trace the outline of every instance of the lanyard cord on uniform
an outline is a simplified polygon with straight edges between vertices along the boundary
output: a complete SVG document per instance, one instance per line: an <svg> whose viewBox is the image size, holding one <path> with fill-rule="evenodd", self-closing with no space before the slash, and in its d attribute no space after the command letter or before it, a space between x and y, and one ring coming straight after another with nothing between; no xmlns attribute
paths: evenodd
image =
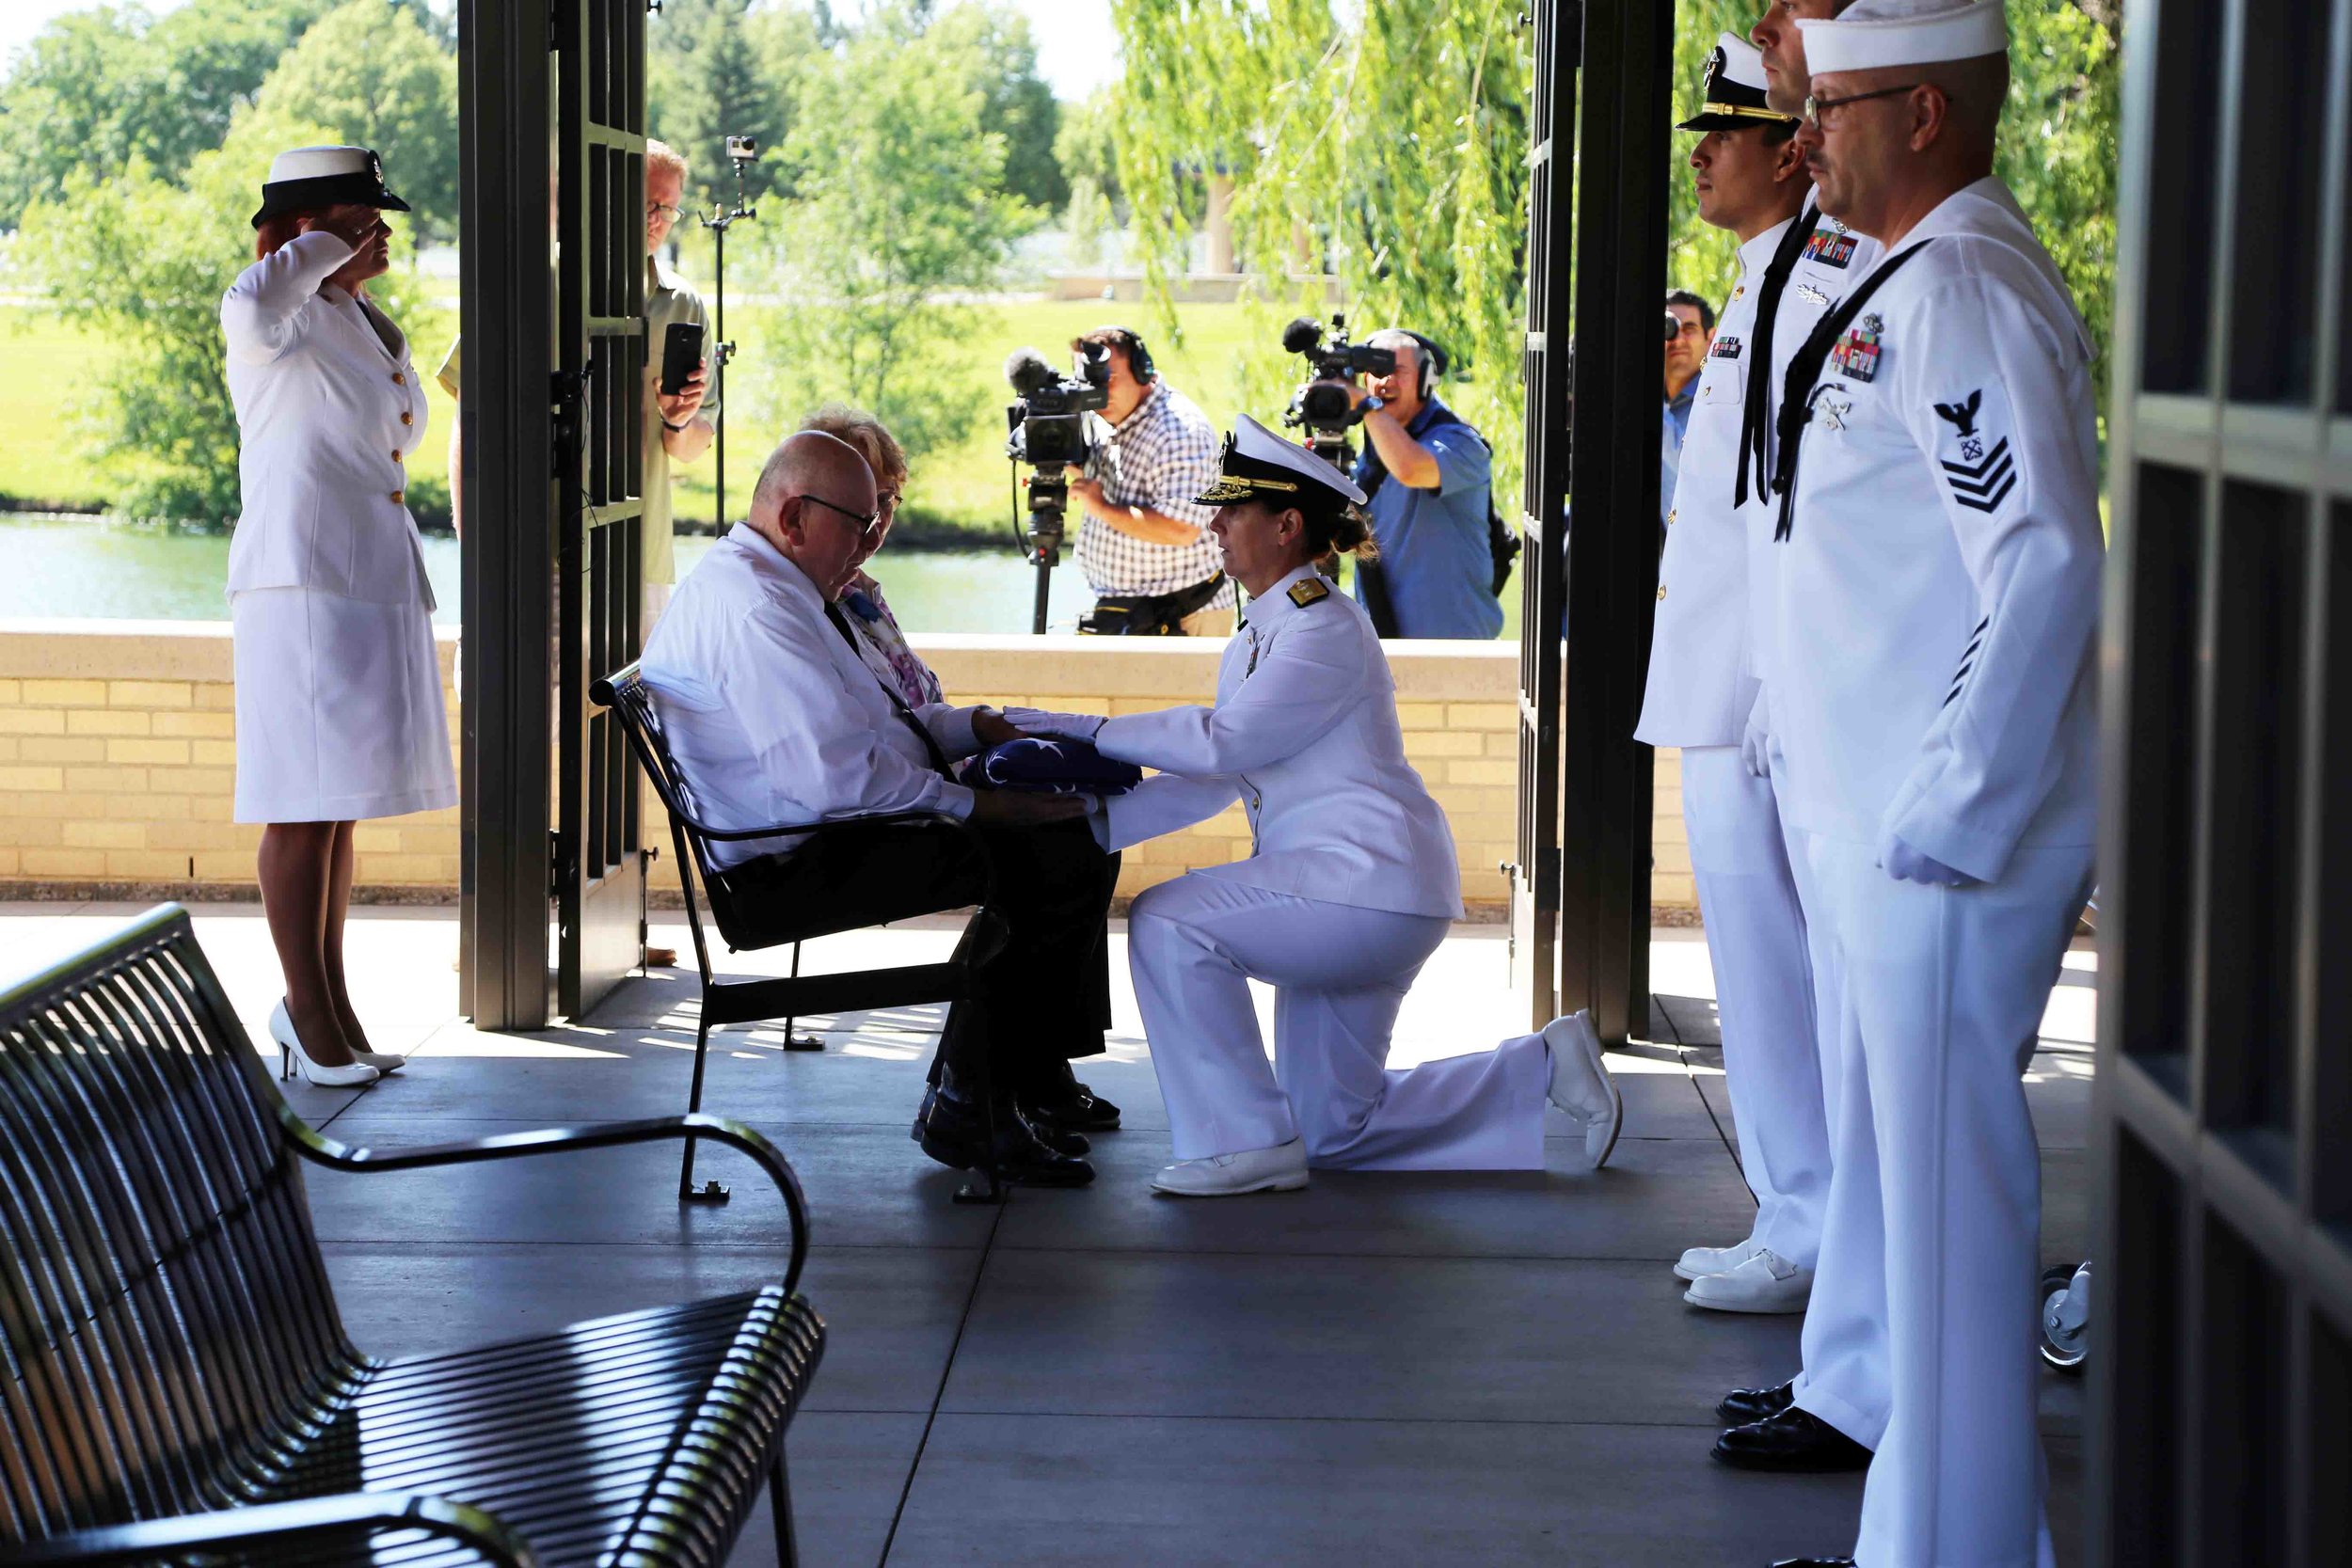
<svg viewBox="0 0 2352 1568"><path fill-rule="evenodd" d="M1794 266L1822 217L1817 206L1802 221L1792 220L1769 263L1762 279L1751 341L1740 452L1735 483L1735 506L1744 505L1747 499L1752 464L1759 499L1771 496L1770 384L1772 350L1779 304Z"/></svg>
<svg viewBox="0 0 2352 1568"><path fill-rule="evenodd" d="M1778 450L1772 486L1781 499L1774 539L1783 542L1789 536L1801 440L1811 419L1816 386L1833 347L1878 289L1931 241L1926 241L1890 258L1819 323L1793 357L1787 374L1777 422Z"/></svg>

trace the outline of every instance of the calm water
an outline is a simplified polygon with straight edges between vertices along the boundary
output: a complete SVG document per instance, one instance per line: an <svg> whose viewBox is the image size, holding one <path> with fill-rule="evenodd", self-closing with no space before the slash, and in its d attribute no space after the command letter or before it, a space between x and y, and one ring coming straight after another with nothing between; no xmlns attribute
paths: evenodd
<svg viewBox="0 0 2352 1568"><path fill-rule="evenodd" d="M34 617L227 620L229 611L224 594L230 541L226 535L171 532L72 520L0 517L0 617ZM903 625L914 630L1020 633L1030 630L1035 574L1008 545L1001 552L884 554L873 566ZM428 535L423 541L426 564L438 604L436 621L454 626L459 610L459 545L453 538ZM1089 600L1083 579L1066 557L1053 574L1049 626L1067 632ZM707 537L683 537L677 541L677 564L682 577L714 543Z"/></svg>

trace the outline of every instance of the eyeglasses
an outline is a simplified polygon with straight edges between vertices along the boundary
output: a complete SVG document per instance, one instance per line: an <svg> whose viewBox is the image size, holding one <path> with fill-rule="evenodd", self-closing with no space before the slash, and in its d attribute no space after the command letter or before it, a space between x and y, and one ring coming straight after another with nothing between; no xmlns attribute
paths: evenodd
<svg viewBox="0 0 2352 1568"><path fill-rule="evenodd" d="M675 224L683 214L683 209L679 207L648 201L645 208L645 216L649 223L662 218Z"/></svg>
<svg viewBox="0 0 2352 1568"><path fill-rule="evenodd" d="M1908 84L1835 99L1823 99L1808 94L1804 104L1804 118L1823 130L1828 128L1827 115L1832 111L1859 103L1906 94L1930 84L1922 82Z"/></svg>
<svg viewBox="0 0 2352 1568"><path fill-rule="evenodd" d="M879 510L871 514L861 514L841 506L813 494L803 494L799 499L820 505L849 519L858 525L860 540L872 538L880 530L882 520L882 513Z"/></svg>

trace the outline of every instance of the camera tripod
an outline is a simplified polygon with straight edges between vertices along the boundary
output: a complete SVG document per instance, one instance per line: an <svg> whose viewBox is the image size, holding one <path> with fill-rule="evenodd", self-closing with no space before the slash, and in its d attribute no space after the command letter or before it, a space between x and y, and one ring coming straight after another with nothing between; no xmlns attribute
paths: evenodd
<svg viewBox="0 0 2352 1568"><path fill-rule="evenodd" d="M1068 468L1059 465L1035 469L1028 482L1026 539L1029 562L1037 567L1032 621L1033 636L1046 633L1051 576L1066 535Z"/></svg>

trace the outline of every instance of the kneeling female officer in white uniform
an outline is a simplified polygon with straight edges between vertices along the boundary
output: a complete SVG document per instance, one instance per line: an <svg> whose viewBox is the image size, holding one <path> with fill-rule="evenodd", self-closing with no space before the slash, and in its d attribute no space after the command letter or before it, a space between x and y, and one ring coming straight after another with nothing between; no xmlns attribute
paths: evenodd
<svg viewBox="0 0 2352 1568"><path fill-rule="evenodd" d="M1582 1131L1596 1165L1613 1146L1622 1113L1589 1022L1581 1014L1485 1052L1385 1071L1393 1023L1409 984L1462 911L1450 825L1405 756L1392 677L1366 613L1320 577L1312 564L1335 548L1363 554L1370 543L1361 493L1343 473L1245 418L1226 448L1219 483L1198 500L1220 508L1211 525L1228 572L1251 597L1220 667L1216 705L1114 718L1010 712L1024 728L1092 740L1104 755L1161 771L1107 806L1107 838L1114 848L1192 825L1242 800L1253 822L1253 855L1152 888L1136 900L1129 917L1130 964L1179 1160L1153 1180L1161 1192L1207 1196L1304 1186L1309 1168L1541 1168L1547 1097ZM1276 1064L1269 1069L1247 982L1254 977L1277 987Z"/></svg>

